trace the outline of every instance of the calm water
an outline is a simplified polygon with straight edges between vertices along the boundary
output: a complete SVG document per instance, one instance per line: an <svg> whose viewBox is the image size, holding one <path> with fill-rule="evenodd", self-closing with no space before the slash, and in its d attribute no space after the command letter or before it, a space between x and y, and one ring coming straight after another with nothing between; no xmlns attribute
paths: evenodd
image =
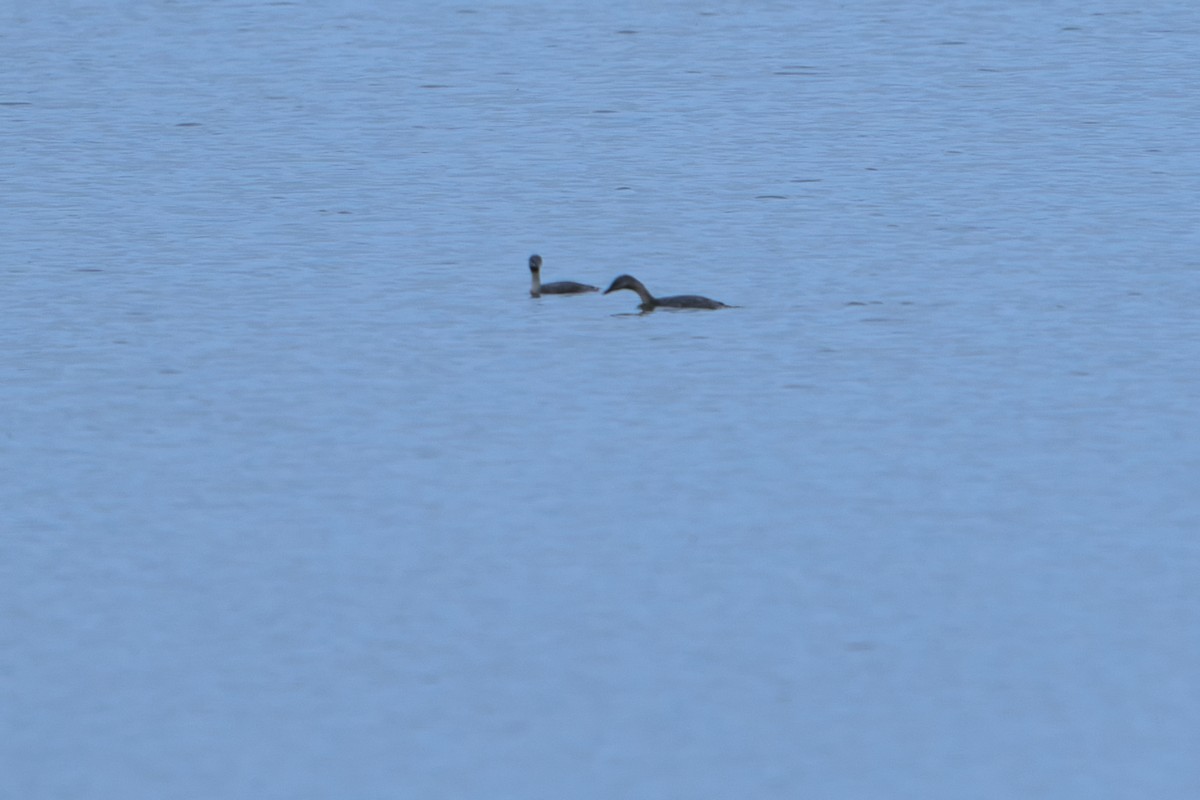
<svg viewBox="0 0 1200 800"><path fill-rule="evenodd" d="M546 3L8 2L0 17L0 795L27 798L1189 798L1200 796L1200 314L1200 99L1200 9L1189 2L838 4ZM634 315L634 295L528 298L529 253L544 255L544 277L602 284L631 271L658 294L705 293L740 309Z"/></svg>

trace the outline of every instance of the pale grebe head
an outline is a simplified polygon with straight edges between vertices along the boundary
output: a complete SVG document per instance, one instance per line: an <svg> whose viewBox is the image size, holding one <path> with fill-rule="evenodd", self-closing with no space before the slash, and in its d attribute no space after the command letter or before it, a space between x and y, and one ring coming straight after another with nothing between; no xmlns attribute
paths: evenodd
<svg viewBox="0 0 1200 800"><path fill-rule="evenodd" d="M529 268L531 272L537 272L540 268L542 264L542 258L538 255L530 255L529 262Z"/></svg>

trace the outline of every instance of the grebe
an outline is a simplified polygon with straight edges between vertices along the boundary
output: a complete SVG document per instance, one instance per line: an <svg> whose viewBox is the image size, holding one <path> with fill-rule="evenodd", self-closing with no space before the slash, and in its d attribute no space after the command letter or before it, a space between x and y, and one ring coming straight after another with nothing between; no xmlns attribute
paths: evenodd
<svg viewBox="0 0 1200 800"><path fill-rule="evenodd" d="M645 313L659 307L678 308L712 309L731 308L727 304L704 297L695 295L682 295L657 298L653 297L642 283L632 276L626 274L616 278L603 294L607 294L624 288L636 292L641 300L640 307Z"/></svg>
<svg viewBox="0 0 1200 800"><path fill-rule="evenodd" d="M532 297L539 297L543 294L576 294L599 291L597 287L572 281L560 281L542 284L540 277L540 269L543 261L539 255L532 255L529 259L529 267L532 278L532 285L530 293Z"/></svg>

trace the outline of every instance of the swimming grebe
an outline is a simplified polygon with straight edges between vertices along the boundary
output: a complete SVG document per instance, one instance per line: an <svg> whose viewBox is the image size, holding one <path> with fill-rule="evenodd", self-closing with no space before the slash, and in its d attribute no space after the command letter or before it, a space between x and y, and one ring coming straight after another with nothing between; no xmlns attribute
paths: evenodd
<svg viewBox="0 0 1200 800"><path fill-rule="evenodd" d="M647 312L659 307L680 308L711 309L730 308L725 304L705 297L694 295L682 295L657 298L653 297L642 283L632 276L626 274L616 278L603 294L607 294L624 288L636 292L641 300L640 308Z"/></svg>
<svg viewBox="0 0 1200 800"><path fill-rule="evenodd" d="M597 287L572 281L560 281L542 284L540 277L540 269L543 261L539 255L532 255L529 259L529 267L532 278L531 296L536 298L544 294L576 294L599 291Z"/></svg>

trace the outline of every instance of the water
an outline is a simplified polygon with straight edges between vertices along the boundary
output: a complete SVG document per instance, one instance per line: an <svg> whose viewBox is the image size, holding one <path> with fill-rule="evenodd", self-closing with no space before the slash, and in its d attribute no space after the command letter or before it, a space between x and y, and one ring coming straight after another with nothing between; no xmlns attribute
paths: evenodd
<svg viewBox="0 0 1200 800"><path fill-rule="evenodd" d="M1200 789L1200 642L1198 268L1196 75L1200 13L1188 3L837 5L549 4L162 2L12 2L0 12L0 242L0 655L0 788L11 797L1193 798ZM543 254L545 279L602 283L630 271L658 294L702 293L740 309L634 315L634 295L528 299L525 259Z"/></svg>

